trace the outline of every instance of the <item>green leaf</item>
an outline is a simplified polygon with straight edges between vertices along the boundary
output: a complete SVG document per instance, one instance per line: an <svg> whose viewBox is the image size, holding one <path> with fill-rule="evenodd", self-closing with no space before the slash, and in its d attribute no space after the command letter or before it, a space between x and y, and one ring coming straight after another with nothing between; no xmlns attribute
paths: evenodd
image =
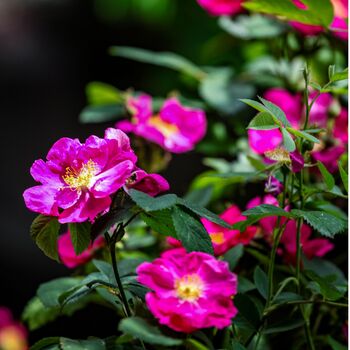
<svg viewBox="0 0 350 350"><path fill-rule="evenodd" d="M248 15L241 15L232 19L228 16L224 16L220 17L218 22L220 27L228 33L235 37L245 40L258 39L269 38L273 38L281 34L286 30L286 26L274 19L269 17L258 14L252 14Z"/></svg>
<svg viewBox="0 0 350 350"><path fill-rule="evenodd" d="M259 97L260 100L263 104L269 113L275 118L281 122L284 127L291 127L291 125L288 120L285 114L281 108L273 103L261 97Z"/></svg>
<svg viewBox="0 0 350 350"><path fill-rule="evenodd" d="M342 181L343 184L346 191L347 193L348 191L348 175L347 173L342 166L340 162L338 164L340 174Z"/></svg>
<svg viewBox="0 0 350 350"><path fill-rule="evenodd" d="M31 236L41 250L49 257L54 260L59 261L57 242L59 231L60 225L56 217L45 216L43 215L38 215L34 220L31 226L30 231Z"/></svg>
<svg viewBox="0 0 350 350"><path fill-rule="evenodd" d="M273 324L268 326L263 330L263 334L271 334L283 332L292 330L303 326L305 322L301 319L297 320L289 320L281 322L277 324Z"/></svg>
<svg viewBox="0 0 350 350"><path fill-rule="evenodd" d="M340 343L334 339L329 335L326 338L329 346L330 345L332 349L333 350L347 350L348 348L349 347Z"/></svg>
<svg viewBox="0 0 350 350"><path fill-rule="evenodd" d="M266 273L258 266L257 266L254 271L254 282L258 290L261 295L265 300L267 299L268 289L268 279Z"/></svg>
<svg viewBox="0 0 350 350"><path fill-rule="evenodd" d="M331 190L332 190L335 185L335 180L333 176L327 169L324 165L324 164L319 161L317 161L317 164L320 171L322 175L328 189Z"/></svg>
<svg viewBox="0 0 350 350"><path fill-rule="evenodd" d="M285 303L291 301L299 301L304 300L302 296L298 294L291 292L282 292L274 299L273 303L276 304L280 304Z"/></svg>
<svg viewBox="0 0 350 350"><path fill-rule="evenodd" d="M231 342L231 346L230 350L247 350L247 348L245 347L236 340L234 338Z"/></svg>
<svg viewBox="0 0 350 350"><path fill-rule="evenodd" d="M338 234L346 229L346 221L343 220L329 213L321 211L305 211L294 209L290 212L294 215L304 218L306 222L312 226L312 227L323 235L327 237L333 238L335 234Z"/></svg>
<svg viewBox="0 0 350 350"><path fill-rule="evenodd" d="M116 120L125 116L126 112L124 105L112 104L107 105L87 106L81 112L79 116L79 121L82 123L102 123Z"/></svg>
<svg viewBox="0 0 350 350"><path fill-rule="evenodd" d="M158 328L150 325L144 320L138 317L132 317L126 318L121 320L119 324L119 330L127 334L129 334L147 343L165 346L176 346L182 344L182 340L163 335Z"/></svg>
<svg viewBox="0 0 350 350"><path fill-rule="evenodd" d="M240 99L240 101L259 111L260 112L264 113L268 113L271 114L264 105L259 102L258 102L254 100L248 99ZM277 119L272 115L272 116L277 124Z"/></svg>
<svg viewBox="0 0 350 350"><path fill-rule="evenodd" d="M333 19L333 6L329 0L302 0L306 7L306 9L299 8L290 0L249 0L244 2L243 6L248 9L253 11L276 15L277 16L285 17L289 21L296 21L307 24L316 25L320 25L326 27L330 25Z"/></svg>
<svg viewBox="0 0 350 350"><path fill-rule="evenodd" d="M129 190L129 194L132 199L136 204L147 212L156 211L165 209L173 207L176 203L178 198L175 194L168 194L161 196L155 198L145 193L136 190L134 189Z"/></svg>
<svg viewBox="0 0 350 350"><path fill-rule="evenodd" d="M263 130L267 130L276 129L278 126L276 124L274 119L270 113L264 112L260 112L252 119L247 128L248 129Z"/></svg>
<svg viewBox="0 0 350 350"><path fill-rule="evenodd" d="M101 339L91 338L87 340L75 340L61 337L60 340L60 348L63 350L106 350L105 342Z"/></svg>
<svg viewBox="0 0 350 350"><path fill-rule="evenodd" d="M223 114L231 116L243 109L243 106L239 103L239 99L245 97L255 95L255 90L254 86L245 82L234 80L233 76L233 72L231 68L226 67L224 68L217 68L212 70L201 82L199 89L200 96L206 101L209 106Z"/></svg>
<svg viewBox="0 0 350 350"><path fill-rule="evenodd" d="M138 48L129 47L123 46L114 46L110 48L110 54L113 56L122 57L145 63L148 63L172 69L181 73L183 73L193 77L199 80L203 78L206 74L203 70L187 59L177 54L170 52L155 52Z"/></svg>
<svg viewBox="0 0 350 350"><path fill-rule="evenodd" d="M254 284L248 279L242 276L239 276L238 274L238 292L243 294L252 290L256 289L256 285Z"/></svg>
<svg viewBox="0 0 350 350"><path fill-rule="evenodd" d="M347 80L348 78L348 68L347 68L341 72L333 72L332 76L330 77L330 81L334 82L343 80Z"/></svg>
<svg viewBox="0 0 350 350"><path fill-rule="evenodd" d="M184 341L184 346L185 344L186 349L191 350L209 350L209 348L201 343L197 340L192 338L189 338Z"/></svg>
<svg viewBox="0 0 350 350"><path fill-rule="evenodd" d="M281 131L282 131L283 139L283 144L287 151L292 152L293 152L296 150L296 146L294 141L290 134L289 133L285 128L282 128Z"/></svg>
<svg viewBox="0 0 350 350"><path fill-rule="evenodd" d="M48 349L46 350L53 349L58 350L59 348L59 346L58 346L60 338L58 337L49 337L40 340L30 347L30 350L39 350ZM57 347L52 347L55 345L57 345Z"/></svg>
<svg viewBox="0 0 350 350"><path fill-rule="evenodd" d="M297 137L299 137L315 143L320 143L319 139L318 139L315 137L304 131L300 130L298 130L291 128L288 127L287 130L292 134Z"/></svg>
<svg viewBox="0 0 350 350"><path fill-rule="evenodd" d="M231 228L231 226L217 215L206 209L194 203L185 200L180 198L178 198L178 205L183 206L190 210L193 213L197 215L202 218L204 218L212 222L225 228Z"/></svg>
<svg viewBox="0 0 350 350"><path fill-rule="evenodd" d="M89 247L91 240L91 224L88 222L85 222L81 223L69 223L68 226L75 253L78 255L80 254Z"/></svg>
<svg viewBox="0 0 350 350"><path fill-rule="evenodd" d="M259 326L260 322L260 315L258 310L255 304L251 298L247 295L238 293L235 297L235 301L234 302L239 312L239 314L253 329L257 330ZM235 324L235 322L236 317L233 321Z"/></svg>
<svg viewBox="0 0 350 350"><path fill-rule="evenodd" d="M86 93L89 105L109 105L116 104L123 101L122 92L113 86L102 82L89 82L86 87Z"/></svg>
<svg viewBox="0 0 350 350"><path fill-rule="evenodd" d="M208 233L205 229L200 221L180 208L181 207L174 207L172 210L172 217L175 229L177 234L177 238L181 241L183 245L188 252L195 251L199 251L214 255L212 243L210 237Z"/></svg>
<svg viewBox="0 0 350 350"><path fill-rule="evenodd" d="M145 213L141 213L141 219L150 227L155 231L158 233L163 235L177 237L177 236L172 219L171 211L167 209L164 210Z"/></svg>
<svg viewBox="0 0 350 350"><path fill-rule="evenodd" d="M309 288L311 289L315 292L322 295L326 299L334 301L339 299L344 295L345 291L337 289L334 285L335 279L336 281L336 276L334 275L326 276L322 277L318 275L313 271L309 270L304 271L304 273L314 282L311 284L309 284Z"/></svg>
<svg viewBox="0 0 350 350"><path fill-rule="evenodd" d="M82 279L75 277L63 277L44 283L40 285L37 291L37 295L44 306L49 307L53 307L60 306L59 299L60 295L68 290L73 287L79 285Z"/></svg>
<svg viewBox="0 0 350 350"><path fill-rule="evenodd" d="M232 272L236 266L238 262L241 258L242 257L244 252L244 248L242 244L239 244L229 250L224 254L223 259L229 263L229 267Z"/></svg>

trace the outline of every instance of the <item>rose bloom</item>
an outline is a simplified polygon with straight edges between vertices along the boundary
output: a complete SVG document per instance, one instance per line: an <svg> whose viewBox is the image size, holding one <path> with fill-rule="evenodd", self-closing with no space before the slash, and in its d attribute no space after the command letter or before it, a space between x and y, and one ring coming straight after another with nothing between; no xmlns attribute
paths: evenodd
<svg viewBox="0 0 350 350"><path fill-rule="evenodd" d="M35 180L42 184L28 189L23 194L26 205L32 211L51 216L57 216L60 223L93 221L97 215L108 211L111 203L111 195L123 187L128 188L136 187L140 189L141 176L144 182L149 179L148 183L160 179L158 174L156 178L143 172L141 175L135 165L137 158L130 146L129 138L120 130L108 128L103 139L91 135L83 144L78 139L62 138L53 145L46 157L47 161L41 160L36 160L31 168L31 174ZM162 184L158 185L160 190L168 188L166 180L162 179ZM154 195L154 183L152 189Z"/></svg>
<svg viewBox="0 0 350 350"><path fill-rule="evenodd" d="M159 258L150 263L146 262L137 267L138 281L152 290L146 294L146 305L161 324L166 325L174 330L186 333L190 333L200 329L211 327L222 328L230 326L232 318L238 313L233 303L232 297L237 293L237 276L229 271L227 262L216 260L213 256L200 252L182 253L175 248L175 252L168 251Z"/></svg>
<svg viewBox="0 0 350 350"><path fill-rule="evenodd" d="M174 153L182 153L192 150L195 146L205 135L207 123L204 111L197 109L182 106L180 102L175 98L170 98L165 101L158 114L154 115L152 108L152 99L150 95L143 94L137 97L130 97L127 103L127 107L131 111L132 115L131 121L127 120L123 120L117 123L116 126L127 133L132 133L145 139L157 144L167 151Z"/></svg>
<svg viewBox="0 0 350 350"><path fill-rule="evenodd" d="M94 240L94 242L90 244L90 246L80 254L78 256L75 252L69 231L59 236L58 241L58 251L60 259L65 266L69 268L74 268L81 265L85 264L93 258L96 251L105 246L105 240L103 236L100 236Z"/></svg>
<svg viewBox="0 0 350 350"><path fill-rule="evenodd" d="M27 337L27 332L23 325L13 319L12 315L9 309L4 307L0 307L0 350L28 350Z"/></svg>
<svg viewBox="0 0 350 350"><path fill-rule="evenodd" d="M234 15L243 11L242 4L245 0L197 0L198 4L212 15L214 16L229 15Z"/></svg>

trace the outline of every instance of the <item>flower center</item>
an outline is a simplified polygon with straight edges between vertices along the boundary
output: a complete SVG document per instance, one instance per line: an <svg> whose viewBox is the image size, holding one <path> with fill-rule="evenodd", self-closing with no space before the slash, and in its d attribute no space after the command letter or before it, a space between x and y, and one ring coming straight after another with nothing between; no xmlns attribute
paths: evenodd
<svg viewBox="0 0 350 350"><path fill-rule="evenodd" d="M281 163L289 164L291 161L290 156L288 151L282 148L276 148L276 149L269 151L268 151L264 153L266 157L270 159L278 162Z"/></svg>
<svg viewBox="0 0 350 350"><path fill-rule="evenodd" d="M75 169L67 166L65 174L63 177L63 179L68 186L73 190L80 190L89 186L90 183L96 172L96 163L94 162L90 159L87 163L83 164L81 168L78 170Z"/></svg>
<svg viewBox="0 0 350 350"><path fill-rule="evenodd" d="M220 244L224 243L225 239L224 234L223 232L218 232L214 233L210 233L210 237L212 242L216 244Z"/></svg>
<svg viewBox="0 0 350 350"><path fill-rule="evenodd" d="M157 116L152 116L149 120L149 124L154 127L167 138L171 136L179 131L178 127L174 124L172 124L162 120L159 115L155 115Z"/></svg>
<svg viewBox="0 0 350 350"><path fill-rule="evenodd" d="M180 278L175 281L175 286L177 297L183 300L191 302L195 302L201 295L203 291L203 283L201 279L198 275L194 274L190 275L186 275Z"/></svg>

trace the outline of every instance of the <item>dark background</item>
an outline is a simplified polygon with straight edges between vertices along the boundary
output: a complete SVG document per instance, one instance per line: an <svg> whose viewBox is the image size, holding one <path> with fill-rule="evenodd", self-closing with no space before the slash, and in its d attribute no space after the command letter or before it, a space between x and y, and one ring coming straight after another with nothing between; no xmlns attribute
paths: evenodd
<svg viewBox="0 0 350 350"><path fill-rule="evenodd" d="M130 87L163 96L179 84L176 74L167 70L108 56L107 50L110 45L127 45L159 50L168 50L180 53L198 62L216 59L198 49L217 29L215 19L208 20L207 14L193 1L103 0L94 1L78 0L0 0L0 67L1 169L0 175L1 201L0 266L1 270L0 305L9 307L19 319L26 302L34 295L39 284L59 276L67 275L69 271L64 267L49 259L35 246L29 235L29 226L35 215L25 208L22 197L23 190L35 184L28 171L35 159L44 158L51 145L59 138L66 136L84 139L90 134L102 136L105 128L112 125L81 125L78 121L79 113L86 103L84 88L87 83L95 80L107 82L123 89ZM46 336L60 335L64 336L85 337L89 335L106 336L112 333L117 324L113 314L94 306L84 311L79 311L73 319L63 318L32 334L31 342ZM193 154L177 155L165 175L171 184L173 191L181 194L195 174L201 170L200 160ZM99 320L110 316L111 322L104 321L102 329ZM94 321L91 325L91 313L94 313Z"/></svg>

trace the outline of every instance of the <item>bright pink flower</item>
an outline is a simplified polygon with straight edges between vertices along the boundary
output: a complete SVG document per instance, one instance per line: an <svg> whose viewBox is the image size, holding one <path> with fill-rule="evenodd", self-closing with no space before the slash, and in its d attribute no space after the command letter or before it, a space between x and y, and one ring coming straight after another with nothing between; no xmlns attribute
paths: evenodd
<svg viewBox="0 0 350 350"><path fill-rule="evenodd" d="M28 189L24 193L24 199L27 206L31 210L45 215L58 216L60 223L91 221L99 214L108 211L111 203L111 195L123 186L131 175L135 165L136 157L129 144L129 139L122 131L114 129L106 129L105 138L101 139L95 136L90 136L83 145L78 139L62 138L53 145L47 156L47 161L39 160L35 161L31 169L31 173L34 179L42 184Z"/></svg>
<svg viewBox="0 0 350 350"><path fill-rule="evenodd" d="M59 236L58 243L58 251L60 259L64 265L70 268L74 268L78 266L86 263L91 260L94 256L95 252L101 248L105 245L105 241L103 236L100 236L92 243L90 245L85 251L78 255L75 252L69 231Z"/></svg>
<svg viewBox="0 0 350 350"><path fill-rule="evenodd" d="M237 292L237 276L230 272L226 262L216 260L213 256L199 252L193 252L185 254L169 252L152 262L142 263L137 269L138 281L153 290L146 295L147 306L160 323L180 332L190 333L203 328L216 327L220 329L229 326L233 317L237 314L237 310L233 304L232 298Z"/></svg>
<svg viewBox="0 0 350 350"><path fill-rule="evenodd" d="M13 319L12 315L9 309L4 307L0 307L0 349L5 350L28 350L27 337L27 332L23 325Z"/></svg>
<svg viewBox="0 0 350 350"><path fill-rule="evenodd" d="M245 0L197 0L200 6L210 13L210 14L214 16L229 15L233 15L243 11L243 7L242 9L242 4Z"/></svg>
<svg viewBox="0 0 350 350"><path fill-rule="evenodd" d="M225 254L228 250L235 246L239 244L247 245L254 237L257 231L256 227L251 226L247 228L243 233L238 230L230 229L225 228L214 223L208 220L203 218L201 220L204 226L208 232L212 241L215 255L218 256ZM246 220L246 217L242 215L238 207L234 205L232 205L220 215L220 218L229 224L232 225L240 221Z"/></svg>
<svg viewBox="0 0 350 350"><path fill-rule="evenodd" d="M275 217L267 217L260 220L259 221L259 225L262 229L264 236L269 240L271 237L277 221L277 217L273 216ZM247 209L251 209L255 207L263 204L267 204L277 206L279 206L278 200L273 196L268 194L263 197L264 198L256 197L254 198L247 203Z"/></svg>
<svg viewBox="0 0 350 350"><path fill-rule="evenodd" d="M290 153L291 164L292 166L292 171L295 173L300 172L304 167L304 159L302 155L296 150L295 151Z"/></svg>
<svg viewBox="0 0 350 350"><path fill-rule="evenodd" d="M152 98L144 94L137 97L131 97L128 101L128 107L133 115L131 121L125 120L118 122L116 126L127 133L131 132L152 142L156 143L166 150L173 153L182 153L192 150L197 142L203 138L206 132L206 117L203 110L190 108L182 106L176 98L171 98L165 101L158 115L153 115L152 106Z"/></svg>
<svg viewBox="0 0 350 350"><path fill-rule="evenodd" d="M161 176L157 174L148 174L141 169L138 169L132 173L125 186L126 191L129 189L134 189L139 191L144 192L151 196L155 196L160 193L169 190L169 183Z"/></svg>
<svg viewBox="0 0 350 350"><path fill-rule="evenodd" d="M332 173L336 172L338 170L338 166L337 164L341 156L346 152L346 148L342 145L336 145L319 151L315 151L311 152L311 155L314 160L322 162L328 170Z"/></svg>
<svg viewBox="0 0 350 350"><path fill-rule="evenodd" d="M281 88L273 88L266 91L263 96L265 99L275 104L281 108L284 112L288 120L292 125L293 127L298 129L300 126L300 121L302 117L302 99L300 94L293 94L286 90Z"/></svg>
<svg viewBox="0 0 350 350"><path fill-rule="evenodd" d="M248 129L248 142L251 150L258 154L264 154L265 152L273 150L281 144L283 139L282 135L279 129L277 127L276 129L264 130L260 130Z"/></svg>
<svg viewBox="0 0 350 350"><path fill-rule="evenodd" d="M348 112L347 108L342 107L340 112L338 116L335 119L334 127L333 132L334 137L341 141L343 144L348 143Z"/></svg>
<svg viewBox="0 0 350 350"><path fill-rule="evenodd" d="M307 258L311 259L315 257L323 257L327 253L334 248L334 245L328 240L324 238L320 238L312 239L310 237L312 232L311 228L307 225L303 223L301 230L301 241L302 251ZM286 263L295 264L296 262L296 253L297 249L296 244L297 228L297 224L295 220L290 220L286 225L286 227L280 242L283 247L283 257Z"/></svg>

